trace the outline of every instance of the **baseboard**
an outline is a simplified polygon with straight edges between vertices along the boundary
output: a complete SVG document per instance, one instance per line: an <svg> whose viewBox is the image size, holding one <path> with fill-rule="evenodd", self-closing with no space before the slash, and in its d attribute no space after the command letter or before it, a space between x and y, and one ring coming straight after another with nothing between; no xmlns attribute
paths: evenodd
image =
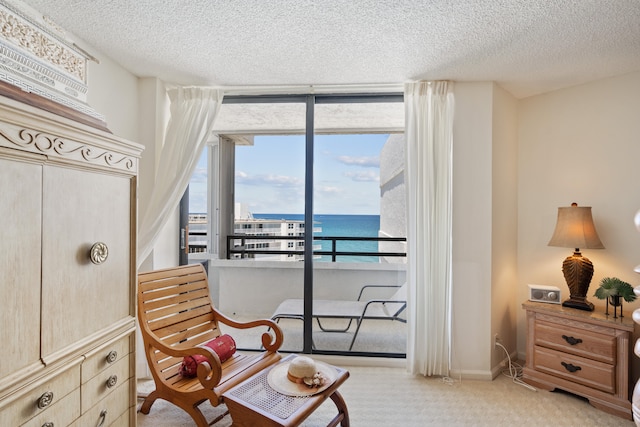
<svg viewBox="0 0 640 427"><path fill-rule="evenodd" d="M502 359L500 363L492 368L491 372L492 378L491 377L492 381L494 379L504 371L509 369L509 357L513 364L517 359L517 352L515 351L511 353L510 353L508 358L506 355L503 359Z"/></svg>
<svg viewBox="0 0 640 427"><path fill-rule="evenodd" d="M310 356L317 360L334 365L339 366L368 367L381 367L400 368L405 369L407 365L406 359L400 358L369 357L359 356L346 356L328 355L314 354Z"/></svg>

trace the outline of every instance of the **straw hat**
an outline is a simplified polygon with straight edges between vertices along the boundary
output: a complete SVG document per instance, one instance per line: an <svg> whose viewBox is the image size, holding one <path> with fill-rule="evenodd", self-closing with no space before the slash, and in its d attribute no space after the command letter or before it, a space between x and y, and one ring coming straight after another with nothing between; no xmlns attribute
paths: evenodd
<svg viewBox="0 0 640 427"><path fill-rule="evenodd" d="M332 367L322 362L317 361L305 356L297 356L291 361L281 362L273 367L268 373L267 380L270 386L276 391L285 395L298 397L314 395L323 391L329 387L335 380L337 376L337 371ZM303 381L311 382L315 374L323 379L322 384L309 386Z"/></svg>

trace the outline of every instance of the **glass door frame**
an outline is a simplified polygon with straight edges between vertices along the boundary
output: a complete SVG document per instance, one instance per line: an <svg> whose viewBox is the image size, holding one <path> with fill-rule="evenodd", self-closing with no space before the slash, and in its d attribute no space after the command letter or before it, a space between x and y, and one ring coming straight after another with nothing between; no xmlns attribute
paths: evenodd
<svg viewBox="0 0 640 427"><path fill-rule="evenodd" d="M279 95L232 95L223 97L223 104L279 103L306 103L305 142L305 200L304 219L305 223L303 275L303 347L302 352L306 354L322 354L355 355L392 357L405 357L401 354L390 354L386 353L376 354L368 352L364 353L321 350L314 350L312 333L313 291L313 232L305 231L314 228L308 226L313 224L314 176L314 168L315 104L375 103L404 102L404 97L402 93L391 92L393 93L367 93Z"/></svg>

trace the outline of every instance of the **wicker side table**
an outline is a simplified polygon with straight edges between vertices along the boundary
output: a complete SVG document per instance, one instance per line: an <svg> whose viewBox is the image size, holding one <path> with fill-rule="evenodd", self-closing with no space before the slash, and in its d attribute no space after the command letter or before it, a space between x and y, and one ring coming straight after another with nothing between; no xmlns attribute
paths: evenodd
<svg viewBox="0 0 640 427"><path fill-rule="evenodd" d="M335 366L337 377L333 384L318 394L304 397L293 397L282 394L271 388L267 380L269 369L259 373L231 389L223 395L223 399L228 409L233 422L232 427L252 427L256 426L267 427L291 427L298 426L307 418L329 397L337 407L338 413L327 425L349 427L349 417L346 404L338 390L339 386L349 377L349 371ZM278 363L289 361L296 355L290 355Z"/></svg>

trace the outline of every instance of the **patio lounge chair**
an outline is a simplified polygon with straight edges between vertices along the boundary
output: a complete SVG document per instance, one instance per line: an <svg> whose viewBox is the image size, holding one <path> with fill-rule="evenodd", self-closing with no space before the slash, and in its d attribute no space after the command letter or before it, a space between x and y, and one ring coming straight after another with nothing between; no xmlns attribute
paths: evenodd
<svg viewBox="0 0 640 427"><path fill-rule="evenodd" d="M366 285L361 288L357 300L328 300L314 299L312 318L316 320L322 332L347 332L355 319L356 328L348 350L352 350L363 320L382 320L399 321L406 324L406 320L401 316L406 309L406 284L400 286L396 285ZM271 318L277 323L281 319L293 319L304 320L304 299L286 299L278 306ZM395 294L388 298L367 300L363 297L367 289L386 288L396 289ZM328 319L345 319L349 321L345 328L335 329L324 327L321 321Z"/></svg>

